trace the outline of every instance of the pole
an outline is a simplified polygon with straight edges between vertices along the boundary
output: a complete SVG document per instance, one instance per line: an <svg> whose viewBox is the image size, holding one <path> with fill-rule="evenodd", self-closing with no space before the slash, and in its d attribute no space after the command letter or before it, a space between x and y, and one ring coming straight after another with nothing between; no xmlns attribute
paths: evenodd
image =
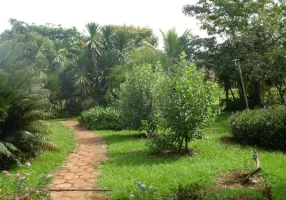
<svg viewBox="0 0 286 200"><path fill-rule="evenodd" d="M246 93L245 88L244 82L243 79L242 72L240 64L239 59L234 59L236 60L232 60L234 61L236 66L238 66L239 71L240 75L241 82L242 86L245 99L245 101L247 109L249 109L249 106Z"/></svg>

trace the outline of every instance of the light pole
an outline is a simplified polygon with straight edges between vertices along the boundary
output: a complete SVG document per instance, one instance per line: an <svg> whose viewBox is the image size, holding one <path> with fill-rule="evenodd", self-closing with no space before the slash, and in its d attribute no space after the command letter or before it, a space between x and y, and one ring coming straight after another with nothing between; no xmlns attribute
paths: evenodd
<svg viewBox="0 0 286 200"><path fill-rule="evenodd" d="M240 77L242 86L245 99L245 101L247 109L249 109L249 107L246 93L245 88L244 82L243 79L242 72L240 64L239 59L234 59L236 60L232 60L234 61L236 66L238 66Z"/></svg>

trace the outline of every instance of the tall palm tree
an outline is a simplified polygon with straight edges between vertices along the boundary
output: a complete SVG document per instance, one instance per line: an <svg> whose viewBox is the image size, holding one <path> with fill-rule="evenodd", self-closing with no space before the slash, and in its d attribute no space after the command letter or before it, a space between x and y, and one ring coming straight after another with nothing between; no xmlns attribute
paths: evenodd
<svg viewBox="0 0 286 200"><path fill-rule="evenodd" d="M64 68L67 63L67 55L68 51L67 50L63 45L62 43L58 42L54 42L52 46L52 52L53 56L52 63L54 66L54 67L53 71L58 72L59 70Z"/></svg>
<svg viewBox="0 0 286 200"><path fill-rule="evenodd" d="M94 67L95 71L96 78L98 85L99 89L101 89L100 78L100 76L98 64L98 55L100 55L99 48L100 50L101 42L101 28L98 24L91 22L86 25L87 31L88 29L89 37L85 45L89 47L91 53L92 63Z"/></svg>

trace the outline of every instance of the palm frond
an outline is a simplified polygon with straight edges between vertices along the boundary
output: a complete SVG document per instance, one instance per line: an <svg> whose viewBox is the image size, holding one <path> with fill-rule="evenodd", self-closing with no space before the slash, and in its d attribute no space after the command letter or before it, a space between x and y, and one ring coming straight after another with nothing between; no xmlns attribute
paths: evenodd
<svg viewBox="0 0 286 200"><path fill-rule="evenodd" d="M3 155L9 158L13 155L12 154L3 142L0 141L0 155Z"/></svg>

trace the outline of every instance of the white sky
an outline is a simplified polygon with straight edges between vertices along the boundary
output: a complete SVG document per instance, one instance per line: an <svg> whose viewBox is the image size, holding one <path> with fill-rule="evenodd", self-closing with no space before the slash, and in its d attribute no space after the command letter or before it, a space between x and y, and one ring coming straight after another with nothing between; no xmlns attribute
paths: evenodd
<svg viewBox="0 0 286 200"><path fill-rule="evenodd" d="M59 24L66 28L75 26L79 31L83 31L85 26L89 22L95 22L102 25L107 24L121 25L126 24L126 25L147 26L153 29L156 35L160 37L159 29L165 31L171 28L175 27L178 33L182 34L187 29L191 29L193 34L206 35L205 32L201 31L195 19L185 16L182 12L183 6L187 4L193 4L197 2L197 0L6 0L1 2L0 23L0 32L1 32L10 27L8 22L9 18L12 18L29 23L44 24L48 23Z"/></svg>

